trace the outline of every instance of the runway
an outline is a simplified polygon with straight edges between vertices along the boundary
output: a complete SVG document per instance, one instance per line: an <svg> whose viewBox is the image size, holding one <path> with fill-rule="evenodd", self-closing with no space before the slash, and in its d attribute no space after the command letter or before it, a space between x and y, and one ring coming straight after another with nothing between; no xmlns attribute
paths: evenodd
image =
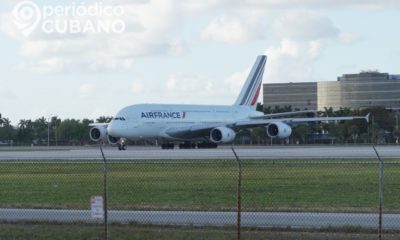
<svg viewBox="0 0 400 240"><path fill-rule="evenodd" d="M376 155L371 146L255 146L237 146L235 149L239 157L245 159L290 159L299 158L303 159L322 158L376 158ZM234 156L229 146L223 146L216 149L193 149L189 150L185 149L162 150L158 147L138 147L130 146L127 151L119 151L115 148L109 147L105 148L105 154L108 159L113 160L142 160L151 159L155 160L162 159L233 159ZM59 149L55 150L43 148L31 148L25 149L12 148L10 149L0 148L0 160L36 160L40 159L47 160L94 160L101 159L100 149L93 147L84 148L65 149ZM376 146L377 150L382 158L400 158L400 146L394 145L389 146Z"/></svg>
<svg viewBox="0 0 400 240"><path fill-rule="evenodd" d="M355 227L372 228L376 228L378 223L378 215L370 213L322 213L300 212L243 212L241 216L241 222L243 227L271 227L314 228L339 227L351 226ZM109 222L125 224L132 222L143 224L162 225L182 225L205 226L232 226L236 224L236 212L217 212L183 211L109 211ZM61 210L39 209L0 209L0 221L22 221L55 222L78 222L99 223L99 220L92 219L89 210ZM383 228L388 229L400 229L400 214L383 214Z"/></svg>

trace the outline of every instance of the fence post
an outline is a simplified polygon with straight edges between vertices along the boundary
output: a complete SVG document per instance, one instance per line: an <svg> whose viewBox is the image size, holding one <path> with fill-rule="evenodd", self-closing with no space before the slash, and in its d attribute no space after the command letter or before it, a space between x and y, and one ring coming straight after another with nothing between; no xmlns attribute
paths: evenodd
<svg viewBox="0 0 400 240"><path fill-rule="evenodd" d="M379 204L378 223L378 240L381 240L382 238L382 211L384 195L384 163L374 145L372 145L372 146L379 161Z"/></svg>
<svg viewBox="0 0 400 240"><path fill-rule="evenodd" d="M237 165L237 175L238 173L237 180L237 239L240 240L241 236L241 231L240 233L241 227L241 172L242 172L241 168L241 164L240 160L233 147L232 146L232 151L236 159Z"/></svg>
<svg viewBox="0 0 400 240"><path fill-rule="evenodd" d="M108 207L107 203L108 203L107 197L108 193L108 167L107 160L104 154L102 146L102 143L100 143L100 150L102 155L103 161L103 201L104 201L103 205L104 217L104 239L107 240L108 240Z"/></svg>

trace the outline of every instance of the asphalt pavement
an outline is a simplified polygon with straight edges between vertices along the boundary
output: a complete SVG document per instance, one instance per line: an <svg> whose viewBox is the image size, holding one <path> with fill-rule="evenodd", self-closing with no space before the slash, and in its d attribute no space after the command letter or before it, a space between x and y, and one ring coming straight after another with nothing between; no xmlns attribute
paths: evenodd
<svg viewBox="0 0 400 240"><path fill-rule="evenodd" d="M322 158L377 158L371 146L331 146L272 146L246 147L240 146L235 148L240 158L253 159L290 159L299 158L303 159ZM105 148L105 154L108 159L113 160L127 160L166 159L233 159L234 157L230 147L225 146L215 149L185 149L163 150L157 147L136 147L130 146L127 151L119 151L115 148L109 147ZM4 150L4 148L0 148L0 160L35 160L39 159L48 160L92 160L101 159L100 149L91 147L92 148L60 149L55 150L43 148L39 149L32 148L30 152L29 149L19 150L16 147L9 150ZM377 149L382 158L400 158L400 146L394 145L389 146L377 146Z"/></svg>
<svg viewBox="0 0 400 240"><path fill-rule="evenodd" d="M326 213L304 212L243 212L241 219L242 226L247 227L281 227L304 228L346 227L347 226L369 228L376 228L378 223L378 214L370 213ZM164 225L183 225L206 226L220 226L235 225L237 212L213 212L191 211L109 211L109 219L110 223L120 223L125 224L131 222L143 224ZM91 214L89 210L66 210L44 209L0 209L0 221L27 221L50 222L87 222L89 223L102 222L91 218ZM383 228L388 229L400 229L400 214L383 214Z"/></svg>

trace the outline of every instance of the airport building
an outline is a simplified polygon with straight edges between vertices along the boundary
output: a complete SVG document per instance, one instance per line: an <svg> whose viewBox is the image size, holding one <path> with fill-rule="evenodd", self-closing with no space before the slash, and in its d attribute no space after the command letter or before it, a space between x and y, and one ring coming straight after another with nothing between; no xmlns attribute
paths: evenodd
<svg viewBox="0 0 400 240"><path fill-rule="evenodd" d="M276 106L280 107L291 106L293 110L296 109L307 109L311 110L317 108L317 82L304 82L300 83L286 83L268 84L264 84L263 91L263 100L265 108L270 107L273 109Z"/></svg>
<svg viewBox="0 0 400 240"><path fill-rule="evenodd" d="M292 83L264 84L263 93L263 102L265 108L279 106L279 107L292 106L292 109L315 109L322 110L326 107L332 107L335 111L342 107L344 108L359 109L375 106L379 106L391 109L400 109L400 75L391 75L387 73L371 72L362 72L358 74L345 74L337 78L337 81L315 82Z"/></svg>

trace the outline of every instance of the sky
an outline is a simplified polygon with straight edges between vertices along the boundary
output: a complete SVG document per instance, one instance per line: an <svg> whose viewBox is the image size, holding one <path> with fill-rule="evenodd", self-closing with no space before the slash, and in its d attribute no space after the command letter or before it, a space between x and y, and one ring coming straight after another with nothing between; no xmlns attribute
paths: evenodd
<svg viewBox="0 0 400 240"><path fill-rule="evenodd" d="M73 1L51 0L32 1L2 0L0 6L0 113L16 124L22 119L34 119L53 116L61 118L94 119L103 115L112 116L124 106L141 103L218 104L233 104L258 54L266 54L268 58L263 83L318 81L331 81L346 73L357 73L363 70L377 70L394 74L400 74L400 32L397 27L400 22L400 1L394 0L203 0L106 0L102 1L88 0ZM124 23L111 31L91 31L87 28L48 31L43 27L46 19L53 23L69 23L76 20L80 23ZM97 12L78 15L73 15L73 6L96 7ZM39 11L39 19L20 7L33 3ZM115 10L107 15L100 6ZM56 9L65 10L57 15Z"/></svg>

